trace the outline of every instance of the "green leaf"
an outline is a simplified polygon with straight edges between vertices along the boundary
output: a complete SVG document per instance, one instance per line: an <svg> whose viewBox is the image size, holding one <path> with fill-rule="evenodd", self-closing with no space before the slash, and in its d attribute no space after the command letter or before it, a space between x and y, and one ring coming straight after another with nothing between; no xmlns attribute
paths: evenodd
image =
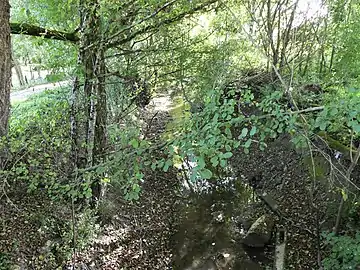
<svg viewBox="0 0 360 270"><path fill-rule="evenodd" d="M218 156L215 156L211 158L210 161L211 162L213 167L215 167L219 164L219 160Z"/></svg>
<svg viewBox="0 0 360 270"><path fill-rule="evenodd" d="M348 197L348 196L344 189L341 189L341 193L344 201L347 201Z"/></svg>
<svg viewBox="0 0 360 270"><path fill-rule="evenodd" d="M253 140L249 139L245 142L244 146L245 148L249 148L252 142L252 141Z"/></svg>
<svg viewBox="0 0 360 270"><path fill-rule="evenodd" d="M96 169L96 173L98 174L102 174L105 173L106 169L104 166L100 166Z"/></svg>
<svg viewBox="0 0 360 270"><path fill-rule="evenodd" d="M227 127L225 130L225 134L229 136L229 137L232 136L231 130Z"/></svg>
<svg viewBox="0 0 360 270"><path fill-rule="evenodd" d="M136 149L139 147L139 143L138 140L136 140L135 138L130 141L130 145L134 146L132 147Z"/></svg>
<svg viewBox="0 0 360 270"><path fill-rule="evenodd" d="M325 122L320 123L320 127L319 125L320 130L324 131L326 129L327 125L327 123Z"/></svg>
<svg viewBox="0 0 360 270"><path fill-rule="evenodd" d="M227 164L225 159L221 159L220 161L220 165L223 169L224 168L226 167L226 163Z"/></svg>
<svg viewBox="0 0 360 270"><path fill-rule="evenodd" d="M197 168L201 170L202 169L205 167L205 161L203 157L198 157L197 160Z"/></svg>
<svg viewBox="0 0 360 270"><path fill-rule="evenodd" d="M248 128L244 127L246 128L243 128L241 133L240 138L245 138L247 136L248 132Z"/></svg>
<svg viewBox="0 0 360 270"><path fill-rule="evenodd" d="M223 158L227 159L232 157L233 155L233 153L231 152L227 152L223 154Z"/></svg>
<svg viewBox="0 0 360 270"><path fill-rule="evenodd" d="M360 124L358 123L357 123L353 125L353 129L356 133L360 133Z"/></svg>
<svg viewBox="0 0 360 270"><path fill-rule="evenodd" d="M103 183L110 183L110 179L106 177L104 178L102 178L101 181Z"/></svg>
<svg viewBox="0 0 360 270"><path fill-rule="evenodd" d="M157 164L157 162L153 162L151 165L151 168L153 171L156 170Z"/></svg>
<svg viewBox="0 0 360 270"><path fill-rule="evenodd" d="M173 160L169 159L165 162L164 168L163 166L163 171L166 172L167 172L169 168L172 164L172 161Z"/></svg>
<svg viewBox="0 0 360 270"><path fill-rule="evenodd" d="M200 171L200 176L204 179L210 179L212 176L213 175L211 171L207 169L204 169Z"/></svg>
<svg viewBox="0 0 360 270"><path fill-rule="evenodd" d="M250 132L250 136L256 135L255 134L257 130L256 126L253 126Z"/></svg>
<svg viewBox="0 0 360 270"><path fill-rule="evenodd" d="M330 116L334 116L338 114L338 109L336 108L332 108L330 111Z"/></svg>

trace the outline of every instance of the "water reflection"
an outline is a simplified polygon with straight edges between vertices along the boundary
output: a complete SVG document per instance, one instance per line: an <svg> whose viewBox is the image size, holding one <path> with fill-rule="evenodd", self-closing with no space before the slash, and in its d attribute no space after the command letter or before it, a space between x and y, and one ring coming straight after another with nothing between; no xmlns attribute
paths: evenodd
<svg viewBox="0 0 360 270"><path fill-rule="evenodd" d="M211 180L197 179L195 184L185 179L181 192L188 195L180 204L179 226L173 240L175 252L174 269L185 270L205 270L212 269L216 270L229 269L267 269L259 265L260 263L267 264L271 263L264 253L264 249L252 250L254 249L244 249L241 238L246 232L249 226L243 222L243 216L244 212L254 200L253 193L251 189L239 179L227 176L216 180Z"/></svg>

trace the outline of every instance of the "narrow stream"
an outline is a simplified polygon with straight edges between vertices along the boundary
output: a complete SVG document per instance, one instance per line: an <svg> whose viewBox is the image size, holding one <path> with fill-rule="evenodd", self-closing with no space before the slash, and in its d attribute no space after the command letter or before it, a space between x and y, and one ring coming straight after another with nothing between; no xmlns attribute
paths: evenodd
<svg viewBox="0 0 360 270"><path fill-rule="evenodd" d="M242 243L242 239L245 235L251 224L247 224L248 217L244 216L255 203L252 189L247 186L242 180L231 177L225 177L224 179L215 181L199 179L192 189L193 191L189 192L189 186L185 184L180 192L181 196L187 195L180 205L179 228L174 236L175 250L175 264L174 269L185 270L198 270L247 269L251 270L264 269L272 269L273 258L272 260L273 247L269 245L265 247L257 248L252 248L248 247Z"/></svg>

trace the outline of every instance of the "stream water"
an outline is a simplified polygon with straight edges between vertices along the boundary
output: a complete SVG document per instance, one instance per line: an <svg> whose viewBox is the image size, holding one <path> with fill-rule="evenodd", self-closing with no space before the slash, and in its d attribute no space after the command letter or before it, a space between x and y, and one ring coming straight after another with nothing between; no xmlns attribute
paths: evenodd
<svg viewBox="0 0 360 270"><path fill-rule="evenodd" d="M262 269L271 269L272 260L266 253L271 253L271 247L257 248L250 248L244 245L241 240L250 224L247 224L245 214L254 203L254 199L252 189L247 186L242 180L231 177L227 177L221 180L211 181L201 180L197 182L197 186L193 187L191 192L187 191L185 187L180 191L180 195L188 194L180 205L179 228L174 236L175 250L175 265L174 269L185 270L198 270L247 269L251 270Z"/></svg>

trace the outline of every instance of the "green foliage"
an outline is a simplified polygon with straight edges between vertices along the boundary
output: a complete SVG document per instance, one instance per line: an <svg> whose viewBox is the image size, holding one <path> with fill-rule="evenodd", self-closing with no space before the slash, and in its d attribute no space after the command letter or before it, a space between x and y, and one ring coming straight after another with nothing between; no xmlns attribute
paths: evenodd
<svg viewBox="0 0 360 270"><path fill-rule="evenodd" d="M149 150L150 144L148 141L140 138L140 129L135 126L128 125L126 129L119 129L116 125L109 127L109 133L111 144L115 145L115 153L109 156L109 161L98 168L97 171L101 170L106 170L108 177L105 181L110 182L116 189L121 190L126 199L131 200L136 200L139 198L140 188L140 184L144 177L143 171L150 163L151 158Z"/></svg>
<svg viewBox="0 0 360 270"><path fill-rule="evenodd" d="M180 167L187 163L195 165L191 169L191 180L194 181L199 178L206 179L212 179L219 170L223 170L227 167L228 161L233 155L234 150L242 148L245 154L249 153L252 145L255 144L262 149L266 146L265 141L270 138L274 138L279 134L292 130L296 122L296 116L289 115L280 100L283 94L279 91L273 91L265 95L261 102L256 102L253 95L250 90L245 90L240 93L240 97L236 97L235 91L229 91L225 99L222 90L216 89L208 92L204 100L205 105L203 110L192 115L190 119L186 118L182 124L178 127L181 133L175 139L171 141L171 145L166 149L167 159L158 160L152 163L152 169L158 168L166 171L171 164L177 167ZM241 110L247 108L253 111L250 115L243 114ZM238 101L239 98L242 107L239 112L235 111Z"/></svg>
<svg viewBox="0 0 360 270"><path fill-rule="evenodd" d="M35 64L42 70L50 71L50 73L46 79L50 82L56 79L63 79L66 75L70 75L76 65L77 57L77 51L74 45L59 41L25 36L15 36L12 38L13 44L14 58L22 64Z"/></svg>
<svg viewBox="0 0 360 270"><path fill-rule="evenodd" d="M84 175L83 181L69 182L68 175L68 170L69 158L71 147L70 139L69 108L67 94L68 88L52 90L32 97L26 102L18 104L12 110L8 142L10 155L10 159L5 171L2 172L2 176L14 182L19 181L25 182L28 187L29 192L43 190L47 192L50 197L54 199L69 198L82 198L91 196L90 182L91 177L88 175Z"/></svg>
<svg viewBox="0 0 360 270"><path fill-rule="evenodd" d="M323 131L325 130L331 132L335 133L339 132L343 133L348 136L348 134L353 134L357 137L360 133L360 99L359 90L357 89L349 88L347 92L339 96L339 93L325 106L323 111L316 117L314 125L316 129L317 128Z"/></svg>
<svg viewBox="0 0 360 270"><path fill-rule="evenodd" d="M325 243L331 246L331 250L330 255L325 258L323 262L324 269L334 270L357 269L360 263L360 232L357 232L354 237L346 236L335 236L333 233L325 234L323 236L325 240Z"/></svg>
<svg viewBox="0 0 360 270"><path fill-rule="evenodd" d="M18 35L13 35L12 40L14 58L23 64L37 64L42 70L50 70L52 75L68 75L76 64L77 56L77 48L72 44L60 41L46 39L38 37L33 37ZM11 22L27 23L49 29L54 29L59 31L72 32L79 26L78 12L78 1L71 0L59 2L60 1L52 1L42 0L38 1L28 0L11 0Z"/></svg>
<svg viewBox="0 0 360 270"><path fill-rule="evenodd" d="M0 253L0 270L6 270L10 269L11 266L10 261L9 255L5 253Z"/></svg>

